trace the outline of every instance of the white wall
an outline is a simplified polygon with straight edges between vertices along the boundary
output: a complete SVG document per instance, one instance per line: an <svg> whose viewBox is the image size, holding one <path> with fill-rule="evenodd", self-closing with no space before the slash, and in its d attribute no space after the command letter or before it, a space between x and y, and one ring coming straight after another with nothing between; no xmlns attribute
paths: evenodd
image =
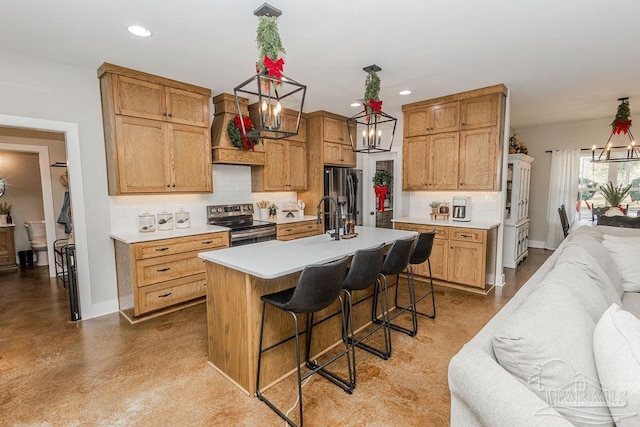
<svg viewBox="0 0 640 427"><path fill-rule="evenodd" d="M87 219L88 265L91 288L90 293L92 312L82 314L85 319L117 309L117 299L113 245L109 235L109 205L107 191L106 172L99 86L96 71L99 64L89 68L80 68L0 50L0 114L73 123L78 123L82 169L83 194ZM88 267L79 265L79 269Z"/></svg>
<svg viewBox="0 0 640 427"><path fill-rule="evenodd" d="M529 210L531 220L529 236L530 246L535 247L544 247L544 243L547 229L546 218L551 158L551 154L544 152L548 150L578 148L589 148L595 144L599 149L603 146L611 134L610 124L613 117L600 119L547 125L516 129L519 139L526 143L529 155L535 159L532 165ZM640 117L636 116L632 118L635 122L639 121Z"/></svg>

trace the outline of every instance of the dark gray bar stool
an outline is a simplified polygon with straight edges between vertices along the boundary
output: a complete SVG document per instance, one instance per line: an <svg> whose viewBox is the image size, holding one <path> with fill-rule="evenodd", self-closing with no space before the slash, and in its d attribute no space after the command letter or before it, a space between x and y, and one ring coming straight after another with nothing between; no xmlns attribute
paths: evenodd
<svg viewBox="0 0 640 427"><path fill-rule="evenodd" d="M384 256L384 243L376 248L366 249L357 251L353 257L345 279L343 283L343 289L347 296L347 309L350 335L345 337L350 344L356 347L360 348L385 360L389 358L391 354L391 342L388 318L389 308L389 301L386 286L383 288L380 283L379 276ZM373 293L382 298L383 302L382 314L384 322L365 333L360 338L356 338L354 330L353 309L353 292L365 290L373 286ZM385 345L384 350L373 347L362 342L380 329L383 329ZM355 384L356 373L355 350L353 353L354 382Z"/></svg>
<svg viewBox="0 0 640 427"><path fill-rule="evenodd" d="M409 273L407 279L413 282L413 288L414 292L413 299L415 303L415 312L420 315L433 319L435 318L436 314L435 296L434 292L431 269L430 260L436 232L432 231L433 232L420 233L418 236L417 241L410 258L408 269ZM415 281L413 269L413 266L424 263L427 262L428 266L430 286L430 290L419 298L416 298L415 293ZM423 312L418 311L418 303L431 294L432 306L432 314L428 314ZM406 308L398 305L398 288L396 285L395 300L395 306L400 309Z"/></svg>
<svg viewBox="0 0 640 427"><path fill-rule="evenodd" d="M345 350L320 365L315 364L309 360L309 349L311 341L311 333L313 325L313 313L323 310L339 299L342 317L342 337L347 336L347 320L342 299L340 295L346 271L348 257L321 265L309 265L303 271L295 287L278 292L262 296L263 303L259 345L259 353L257 370L256 391L257 397L265 403L290 425L297 425L260 392L260 373L262 354L283 343L282 341L262 349L264 329L266 305L269 304L288 313L293 317L295 334L300 426L303 426L303 413L302 382L313 374L318 373L351 394L354 387L354 380L349 352L351 347L345 341ZM301 313L307 313L306 366L312 369L302 376L301 370L301 362L298 317ZM347 357L349 379L344 379L326 369L326 366L343 356Z"/></svg>
<svg viewBox="0 0 640 427"><path fill-rule="evenodd" d="M387 289L387 276L395 276L395 281L396 291L399 284L399 274L407 269L416 239L417 238L413 237L412 238L403 240L398 240L394 243L384 259L380 274L383 280L383 284ZM390 328L414 337L417 332L417 316L415 310L415 294L413 281L407 280L409 290L410 304L408 307L397 308L392 316L389 316L388 324ZM408 329L390 322L406 311L410 311L412 318L412 329ZM380 323L376 316L377 312L377 299L374 293L374 301L372 315L374 323Z"/></svg>

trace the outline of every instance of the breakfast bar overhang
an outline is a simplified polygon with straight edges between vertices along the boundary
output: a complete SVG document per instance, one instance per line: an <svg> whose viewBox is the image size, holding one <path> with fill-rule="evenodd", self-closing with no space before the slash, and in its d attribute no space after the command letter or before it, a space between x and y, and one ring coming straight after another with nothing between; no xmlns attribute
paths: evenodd
<svg viewBox="0 0 640 427"><path fill-rule="evenodd" d="M210 363L228 379L251 396L255 395L260 324L262 305L260 296L295 286L302 271L307 265L324 263L338 259L346 255L352 256L357 250L391 244L396 240L414 237L416 232L364 227L357 227L358 236L350 239L335 240L326 234L285 242L276 240L208 252L200 253L199 257L206 261L208 350ZM265 389L285 377L295 369L295 346L291 319L287 314L268 307L265 329L264 346L279 344L263 355L261 383ZM322 355L341 341L341 325L338 302L314 316L313 338L310 352L314 358ZM354 325L356 329L366 326L371 320L371 291L365 292L354 297Z"/></svg>

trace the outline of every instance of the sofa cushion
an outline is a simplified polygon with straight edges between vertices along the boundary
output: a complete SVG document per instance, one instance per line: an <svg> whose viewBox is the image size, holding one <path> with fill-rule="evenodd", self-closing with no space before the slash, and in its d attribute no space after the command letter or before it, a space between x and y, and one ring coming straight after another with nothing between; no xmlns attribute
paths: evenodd
<svg viewBox="0 0 640 427"><path fill-rule="evenodd" d="M569 290L586 308L594 322L597 322L610 305L597 284L587 273L581 266L570 263L563 263L558 265L545 276L538 286L544 286L548 285L557 286L562 286Z"/></svg>
<svg viewBox="0 0 640 427"><path fill-rule="evenodd" d="M579 246L587 250L596 260L605 272L614 286L617 286L621 284L621 277L618 271L618 269L609 251L602 245L602 239L598 239L588 235L582 234L571 240L570 244ZM621 296L622 290L621 285L620 287L619 296Z"/></svg>
<svg viewBox="0 0 640 427"><path fill-rule="evenodd" d="M631 313L640 319L640 293L634 292L625 292L622 299L622 306L624 310Z"/></svg>
<svg viewBox="0 0 640 427"><path fill-rule="evenodd" d="M558 257L556 261L555 267L565 263L575 264L581 267L594 281L598 286L600 290L604 295L607 302L607 306L613 303L620 304L621 302L620 297L623 292L621 279L615 287L608 275L587 249L573 242L569 242L565 247ZM607 251L600 243L599 245L606 251Z"/></svg>
<svg viewBox="0 0 640 427"><path fill-rule="evenodd" d="M593 341L594 349L594 356L603 389L607 391L604 394L611 413L619 427L640 425L640 320L633 315L623 310L614 303L603 315L595 328Z"/></svg>
<svg viewBox="0 0 640 427"><path fill-rule="evenodd" d="M638 265L638 255L640 248L640 237L622 237L605 235L602 244L610 253L617 267L622 278L623 289L628 292L640 292L640 268Z"/></svg>
<svg viewBox="0 0 640 427"><path fill-rule="evenodd" d="M610 414L605 402L587 407L583 407L562 397L582 386L589 396L599 396L600 385L593 355L593 331L595 323L583 305L563 286L539 286L504 322L493 337L493 346L497 361L505 369L556 410L573 422L587 419L601 421L611 426Z"/></svg>
<svg viewBox="0 0 640 427"><path fill-rule="evenodd" d="M575 229L569 234L568 239L571 240L577 236L586 235L594 238L599 241L603 241L603 233L596 227L585 225L581 225Z"/></svg>

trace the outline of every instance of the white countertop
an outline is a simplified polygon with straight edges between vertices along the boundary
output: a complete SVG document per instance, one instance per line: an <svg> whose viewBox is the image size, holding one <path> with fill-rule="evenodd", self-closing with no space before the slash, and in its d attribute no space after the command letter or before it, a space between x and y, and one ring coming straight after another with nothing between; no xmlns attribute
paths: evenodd
<svg viewBox="0 0 640 427"><path fill-rule="evenodd" d="M0 228L5 227L15 227L15 224L11 223L13 224L0 224Z"/></svg>
<svg viewBox="0 0 640 427"><path fill-rule="evenodd" d="M356 226L357 237L349 239L334 240L327 234L319 235L285 242L275 240L200 253L199 258L215 263L264 279L272 279L303 270L307 265L329 262L340 258L346 255L353 255L357 250L374 247L383 243L388 244L396 240L416 235L415 232Z"/></svg>
<svg viewBox="0 0 640 427"><path fill-rule="evenodd" d="M427 225L450 227L470 228L479 229L485 229L487 230L492 229L500 225L500 222L494 221L452 221L451 219L447 220L433 220L429 217L404 217L402 218L394 219L393 222L400 222L416 224Z"/></svg>
<svg viewBox="0 0 640 427"><path fill-rule="evenodd" d="M191 227L179 229L175 228L171 230L157 230L153 232L124 231L122 232L112 232L110 235L111 238L128 244L141 242L158 240L170 238L184 237L209 233L229 231L230 228L204 224L202 225L191 225Z"/></svg>
<svg viewBox="0 0 640 427"><path fill-rule="evenodd" d="M315 221L317 220L317 216L310 215L306 215L303 217L299 217L297 213L294 213L294 218L278 217L276 221L276 224L286 224L312 220Z"/></svg>

